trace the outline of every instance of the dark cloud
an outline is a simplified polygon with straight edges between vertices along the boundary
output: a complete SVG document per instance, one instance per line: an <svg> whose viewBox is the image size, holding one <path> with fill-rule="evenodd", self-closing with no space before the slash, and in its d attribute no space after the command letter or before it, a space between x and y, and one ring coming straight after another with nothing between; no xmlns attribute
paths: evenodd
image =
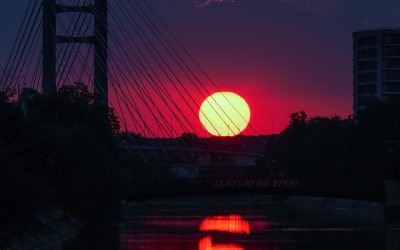
<svg viewBox="0 0 400 250"><path fill-rule="evenodd" d="M338 0L277 0L284 4L286 4L294 7L300 10L309 11L313 11L324 10L332 8L336 6ZM199 7L204 7L211 6L209 5L220 3L218 4L225 3L233 3L241 1L247 1L245 0L194 0L196 6ZM259 0L260 2L266 0Z"/></svg>
<svg viewBox="0 0 400 250"><path fill-rule="evenodd" d="M332 8L336 6L338 0L279 0L283 3L291 5L299 9L299 10L312 11L324 10Z"/></svg>
<svg viewBox="0 0 400 250"><path fill-rule="evenodd" d="M195 0L195 3L197 7L205 7L215 3L232 3L238 1L236 0Z"/></svg>

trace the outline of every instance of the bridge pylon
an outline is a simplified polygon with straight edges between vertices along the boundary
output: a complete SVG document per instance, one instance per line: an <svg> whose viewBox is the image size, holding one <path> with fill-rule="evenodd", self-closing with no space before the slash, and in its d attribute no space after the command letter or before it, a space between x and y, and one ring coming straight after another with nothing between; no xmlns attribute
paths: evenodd
<svg viewBox="0 0 400 250"><path fill-rule="evenodd" d="M56 0L43 0L43 56L42 63L43 67L42 88L42 93L47 96L55 95L57 74L56 71L56 48L57 44L68 43L84 43L94 45L94 72L93 81L95 94L98 96L97 102L104 105L108 105L108 34L107 30L108 26L108 0L94 0L93 5L75 6L69 6L57 4ZM94 34L87 36L73 37L75 36L62 36L57 34L57 14L67 12L81 12L93 15L94 19Z"/></svg>

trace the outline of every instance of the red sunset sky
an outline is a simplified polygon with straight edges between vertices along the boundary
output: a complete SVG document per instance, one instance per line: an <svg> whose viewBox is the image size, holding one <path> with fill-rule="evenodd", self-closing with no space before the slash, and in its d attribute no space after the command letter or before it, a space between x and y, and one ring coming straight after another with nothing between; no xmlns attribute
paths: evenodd
<svg viewBox="0 0 400 250"><path fill-rule="evenodd" d="M259 134L267 134L280 131L287 126L290 113L303 110L310 115L320 115L325 116L338 115L345 117L352 114L352 32L359 29L374 28L399 25L398 14L395 10L400 8L400 2L389 0L372 1L358 0L259 0L211 1L202 7L198 6L207 1L187 0L148 0L148 2L163 19L178 38L196 59L222 91L236 92L248 101L252 112L251 125ZM15 1L7 0L0 12L0 24L5 38L0 40L1 54L7 55L12 46L24 8L28 0ZM186 109L187 117L200 134L206 134L197 118ZM174 120L160 101L155 100L156 104L167 120ZM196 104L191 104L193 110L202 104L203 96L193 93ZM217 91L213 85L203 81L210 93ZM139 103L144 117L150 117L151 113ZM167 80L163 78L166 87L173 92L173 88ZM177 93L175 93L176 103L184 106ZM157 125L150 121L149 125L157 133ZM1 56L0 65L5 65L6 56ZM133 33L132 29L128 28L122 33L129 34ZM113 43L110 47L115 51L118 45ZM255 134L249 128L244 134ZM111 93L111 99L116 107L114 98L115 94ZM187 89L193 88L186 80ZM110 26L117 27L111 19ZM174 125L179 134L179 127ZM125 56L131 57L128 51Z"/></svg>

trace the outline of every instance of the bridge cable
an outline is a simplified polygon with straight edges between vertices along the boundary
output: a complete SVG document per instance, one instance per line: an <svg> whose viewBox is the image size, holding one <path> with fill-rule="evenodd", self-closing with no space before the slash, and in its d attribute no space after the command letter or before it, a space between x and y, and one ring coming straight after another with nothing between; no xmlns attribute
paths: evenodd
<svg viewBox="0 0 400 250"><path fill-rule="evenodd" d="M18 95L19 93L19 81L22 77L22 73L25 68L25 66L28 62L27 72L29 72L29 66L30 66L33 59L34 53L35 50L32 48L36 48L38 44L42 21L40 21L37 27L33 27L34 30L35 28L34 36L29 45L28 44L27 52L21 65L20 65L15 69L14 73L17 73L17 75L13 77L15 80L14 84L10 84L9 86L13 86L10 88L14 91L18 86ZM26 74L25 77L26 79Z"/></svg>
<svg viewBox="0 0 400 250"><path fill-rule="evenodd" d="M192 107L187 101L175 83L167 72L168 70L173 77L178 82L180 86L184 91L185 93L194 104L198 108L200 109L199 105L195 101L192 96L179 78L176 73L174 73L172 69L162 56L148 37L138 25L134 19L133 27L135 32L138 36L146 48L168 79L173 85L176 90L180 96L184 101L189 108ZM120 7L120 11L125 14L125 8ZM193 114L197 120L197 114L193 111L193 107L191 110ZM165 67L166 65L167 70L163 66L164 63ZM215 128L216 132L219 130ZM162 64L158 61L161 60ZM209 122L213 125L211 121Z"/></svg>
<svg viewBox="0 0 400 250"><path fill-rule="evenodd" d="M163 99L164 102L168 105L168 104L165 99L166 98L163 98L162 94L161 97L160 95L161 99ZM125 38L125 40L130 41L134 41L134 39ZM159 94L161 92L157 91L157 90L158 89L154 89L155 92ZM150 86L154 88L154 86L152 85ZM144 69L147 71L145 67ZM146 80L148 81L147 77ZM141 60L139 59L138 59L139 61Z"/></svg>
<svg viewBox="0 0 400 250"><path fill-rule="evenodd" d="M10 70L14 71L12 73L11 80L11 81L16 78L15 77L16 72L20 66L24 56L26 52L26 50L30 41L31 36L39 16L40 12L40 8L38 8L35 13L34 9L32 9L32 12L30 16L27 24L28 24L25 28L24 32L23 37L20 41L17 51L19 51L22 45L22 50L19 54L19 57L17 53L13 59ZM33 24L29 26L31 19L35 16ZM13 70L16 58L18 58L16 64L15 69ZM7 85L7 83L10 73L6 78L5 82ZM7 88L11 87L12 83L12 82L8 83L8 84ZM10 90L14 92L14 89ZM36 3L35 8L37 5Z"/></svg>
<svg viewBox="0 0 400 250"><path fill-rule="evenodd" d="M71 70L74 69L74 63L76 59L77 54L80 52L81 43L78 44L78 49L76 49L76 42L72 43L72 47L70 50L71 42L69 42L68 44L67 42L67 47L61 60L61 64L64 60L65 62L64 67L61 69L61 67L57 70L57 74L59 77L59 81L57 83L57 87L64 82L64 83L68 81ZM69 30L69 26L66 32L68 37L70 31L71 32L71 36L75 36L76 31L78 35L81 33L83 28L86 23L86 18L87 20L88 15L85 14L82 21L81 20L83 13L79 11L78 17L76 23L74 19L76 13L74 12L71 18L71 24L75 22L75 24L73 27L72 31ZM86 5L86 0L82 1L84 2L79 1L77 2L77 6L81 6L82 4ZM69 67L67 68L68 63L70 63L71 58L74 51L75 51L75 54ZM91 23L87 24L85 32L88 30L90 24ZM65 27L64 23L60 20L61 25ZM79 78L79 75L76 73L76 78ZM64 59L66 55L67 54L68 54L66 60ZM78 23L80 23L79 29L78 27ZM62 73L59 75L60 69ZM63 6L63 7L65 11L65 6ZM69 54L68 52L69 49ZM76 72L75 70L73 71Z"/></svg>
<svg viewBox="0 0 400 250"><path fill-rule="evenodd" d="M151 82L149 80L143 73L136 65L136 64L131 62L132 66L135 66L135 71L139 78L140 76L140 75L148 81L153 90L159 95L162 100L169 108L172 111L171 107L162 95L159 89L156 88L156 84L151 84ZM150 73L148 71L141 60L135 51L132 51L132 52L135 57L136 61L140 62L139 63L144 69L148 75L149 76L151 77ZM145 92L146 90L146 94L149 95L148 90L147 91L145 85L143 85L142 88ZM125 40L130 41L130 42L135 40L125 37ZM141 54L143 55L142 52ZM145 58L144 59L145 61ZM151 68L151 65L150 66Z"/></svg>
<svg viewBox="0 0 400 250"><path fill-rule="evenodd" d="M169 42L162 34L154 24L148 17L148 15L146 19L142 14L144 14L136 7L135 7L133 2L130 2L132 7L134 8L136 12L142 19L146 25L156 38L159 42L159 43L174 61L193 85L196 89L202 96L205 100L207 97L197 85L190 75L185 71L188 70L199 84L205 89L209 97L211 94L204 86L199 79L181 57ZM234 126L239 132L240 130L235 123L231 118L220 105L217 101L213 100L217 105L222 112ZM217 111L215 106L211 104L210 105L214 111L225 124L232 133L235 133L228 124L226 120L222 116L219 111ZM182 67L181 63L186 67L186 70ZM180 59L181 62L178 61L175 56L176 56ZM138 7L141 6L137 3ZM169 50L171 49L174 53ZM169 45L169 47L165 45ZM205 116L205 114L201 111Z"/></svg>
<svg viewBox="0 0 400 250"><path fill-rule="evenodd" d="M152 13L157 19L168 33L174 40L178 45L184 52L188 57L196 66L200 71L208 80L218 91L218 92L222 92L219 88L217 84L214 82L210 76L204 69L197 61L189 52L186 48L179 40L170 29L166 23L162 19L154 10L147 1L143 1L146 6ZM250 129L257 135L259 134L250 123L249 125ZM245 118L241 115L241 113L236 110L237 113L242 116L242 120L243 119ZM225 96L226 99L230 104L232 106L235 108L226 97Z"/></svg>
<svg viewBox="0 0 400 250"><path fill-rule="evenodd" d="M20 48L21 44L26 32L26 30L31 18L30 18L37 4L37 2L36 1L30 13L31 4L32 6L33 1L29 1L28 7L27 7L18 31L16 39L13 44L11 52L7 60L6 65L4 69L4 73L2 75L0 79L0 84L2 88L2 91L6 91L6 89L3 89L5 83L3 81L5 76L8 75L8 69L10 65L10 72L11 71L16 56L17 55L13 56L15 52L16 54L17 54ZM28 17L29 14L29 19L25 25L25 22ZM8 80L8 76L5 81L6 83ZM12 64L11 62L12 58L13 60ZM22 34L22 38L20 38L21 36ZM16 52L13 51L17 50Z"/></svg>

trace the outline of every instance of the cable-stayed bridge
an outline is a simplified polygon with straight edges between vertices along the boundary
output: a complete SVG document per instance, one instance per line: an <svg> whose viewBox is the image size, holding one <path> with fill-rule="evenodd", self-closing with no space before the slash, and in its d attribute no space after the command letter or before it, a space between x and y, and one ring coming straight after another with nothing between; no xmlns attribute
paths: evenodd
<svg viewBox="0 0 400 250"><path fill-rule="evenodd" d="M202 152L206 149L215 151L206 141L197 139L207 134L198 120L201 102L213 93L220 91L217 85L183 45L147 1L133 0L114 1L100 0L37 0L28 2L16 39L0 79L0 90L15 94L16 100L24 88L34 89L46 96L54 95L57 89L64 85L70 85L74 83L83 83L95 94L99 105L108 105L116 111L123 129L146 138L175 138L168 147L174 149L186 147L184 151ZM230 103L237 113L234 117L225 113L225 108L216 103L212 106L216 115L225 124L227 129L233 134L237 131L238 122L245 117ZM129 143L131 149L153 149L158 152L167 146L155 140L152 146L139 144L133 136ZM218 133L219 129L214 125L215 118L205 116L207 121ZM218 150L222 154L244 155L240 152L234 152L227 150ZM250 134L257 135L256 131L249 125ZM196 135L181 139L182 134ZM187 147L189 138L191 147ZM183 147L181 140L186 140Z"/></svg>
<svg viewBox="0 0 400 250"><path fill-rule="evenodd" d="M244 149L232 150L212 144L202 138L205 134L202 126L199 121L200 103L213 93L221 91L212 79L177 38L162 19L145 0L30 0L27 4L16 39L0 79L0 91L5 91L18 99L23 89L35 90L47 96L53 96L58 88L75 83L83 83L97 96L97 105L108 105L115 110L124 130L129 132L125 146L134 151L151 151L157 154L170 156L179 153L190 159L206 155L209 159L217 155L230 159L237 157L247 163L263 156L258 151L248 152ZM178 184L172 192L190 193L190 188L197 188L199 194L216 193L214 188L236 192L236 188L246 192L253 192L254 188L260 192L278 192L270 186L269 180L259 179L243 179L238 180L232 179L208 180L208 187L199 178L197 183L188 182L186 187ZM216 115L232 134L236 134L238 121L245 118L236 110L234 117L227 115L223 106L211 105ZM215 119L203 114L210 125L221 135L219 129L215 127ZM277 184L289 189L296 186L289 180ZM315 194L319 192L318 186L311 186L307 194ZM247 129L253 136L258 134L251 126ZM166 143L162 140L166 138L174 138ZM160 186L156 186L156 192L160 192ZM240 136L236 140L246 140ZM351 189L344 186L344 191ZM364 190L360 190L361 198ZM332 190L335 195L337 190Z"/></svg>
<svg viewBox="0 0 400 250"><path fill-rule="evenodd" d="M29 1L19 32L1 78L1 89L16 93L23 88L34 88L46 95L53 95L55 90L65 84L86 83L92 91L98 94L101 103L107 103L116 110L125 128L148 137L176 137L185 132L203 136L204 132L200 131L198 124L193 124L198 120L199 110L199 102L220 89L211 78L200 66L146 1L113 1L109 3L104 0L72 0L68 1L44 0L40 1ZM242 118L239 112L235 118L225 115L223 107L215 107L215 111L234 133L237 120ZM252 134L256 134L253 128L250 128ZM209 123L214 124L210 117Z"/></svg>

